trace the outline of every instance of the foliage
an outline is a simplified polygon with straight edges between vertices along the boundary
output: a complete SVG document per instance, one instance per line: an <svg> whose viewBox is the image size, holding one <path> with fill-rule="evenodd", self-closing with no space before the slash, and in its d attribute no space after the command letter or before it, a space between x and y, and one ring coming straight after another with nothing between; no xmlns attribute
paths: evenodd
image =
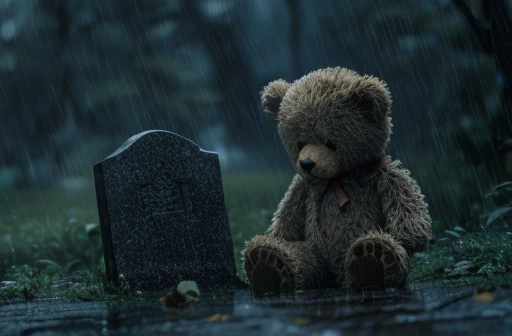
<svg viewBox="0 0 512 336"><path fill-rule="evenodd" d="M483 167L476 167L458 150L452 146L446 146L448 151L441 150L437 147L426 151L420 160L422 167L412 170L412 177L417 180L422 190L426 195L432 215L437 214L435 218L437 225L433 227L434 234L439 234L457 224L470 231L481 229L479 224L471 220L476 211L480 210L480 206L483 202L483 196L481 191L489 188L493 181ZM438 220L440 215L443 215L442 220ZM412 155L404 155L406 159ZM450 167L457 167L457 169L449 168Z"/></svg>
<svg viewBox="0 0 512 336"><path fill-rule="evenodd" d="M512 182L505 182L493 188L485 197L492 201L493 207L491 211L480 218L486 222L481 225L485 230L508 230L512 229L510 226L510 222L512 218Z"/></svg>
<svg viewBox="0 0 512 336"><path fill-rule="evenodd" d="M66 265L77 262L76 266L82 266L93 270L101 259L101 248L98 230L85 231L88 223L97 223L92 190L82 195L70 192L51 190L40 190L39 192L29 191L14 193L4 194L6 206L9 212L0 214L0 220L3 224L0 228L0 236L4 242L0 247L0 254L4 265L12 265L33 264L39 260L51 260L60 265Z"/></svg>
<svg viewBox="0 0 512 336"><path fill-rule="evenodd" d="M106 300L115 299L132 296L134 295L124 283L119 286L115 286L105 282L103 271L104 264L100 263L101 271L93 270L82 267L73 271L78 262L72 262L65 266L61 266L50 260L40 260L33 266L26 265L16 266L12 266L3 277L5 279L0 287L0 298L4 300L12 300L20 299L29 300L39 297L62 297L83 300L101 299Z"/></svg>
<svg viewBox="0 0 512 336"><path fill-rule="evenodd" d="M368 68L388 83L394 98L393 110L394 130L390 149L394 157L399 158L417 180L430 203L432 213L441 220L443 230L456 224L465 225L473 206L477 203L482 206L482 192L502 180L503 169L500 165L494 142L498 126L510 128L510 123L497 121L503 114L500 100L502 88L493 57L484 53L479 42L464 17L450 1L424 1L385 0L381 1L369 1L352 11L348 5L341 6L337 16L325 18L326 29L339 45L350 44L350 38L365 42L365 50L371 50L371 57L367 58ZM482 0L465 0L477 13ZM365 30L359 34L355 27L357 22L365 22ZM386 66L371 66L380 57L384 60ZM415 89L407 92L403 90L406 82ZM367 53L358 51L358 57L364 58ZM359 45L353 43L352 47L360 50Z"/></svg>
<svg viewBox="0 0 512 336"><path fill-rule="evenodd" d="M26 3L7 1L1 9L5 20L15 18L1 27L16 26L11 37L0 39L0 73L3 77L2 96L6 102L0 108L4 128L0 134L0 165L9 164L7 186L36 183L71 175L101 158L101 145L91 142L92 137L116 136L123 139L143 129L156 128L169 129L198 141L207 142L205 128L222 125L227 146L250 145L274 154L275 142L269 135L273 125L262 127L257 109L257 92L267 80L287 76L286 64L273 67L261 54L289 54L287 43L278 37L271 40L256 27L245 29L270 18L273 11L248 11L251 2L237 2L238 10L230 13L229 23L207 18L205 7L197 1L134 0L120 6L121 0L104 0L101 4L85 0L66 1L62 0L43 1L31 0ZM495 154L487 145L499 127L510 128L510 123L499 121L501 85L497 79L494 58L484 54L465 19L449 1L369 0L352 2L328 1L325 6L308 8L295 19L319 24L305 24L301 30L302 38L316 42L304 45L299 54L287 57L303 59L302 72L321 66L345 66L377 75L388 82L394 97L394 133L391 149L417 179L444 228L459 220L473 203L481 200L481 192L497 181ZM479 17L481 0L465 0ZM291 21L286 12L282 13L284 22ZM278 162L272 156L268 162Z"/></svg>
<svg viewBox="0 0 512 336"><path fill-rule="evenodd" d="M448 282L476 283L483 287L493 287L497 286L512 287L512 228L511 224L512 190L512 182L507 182L494 187L485 197L493 202L490 211L477 214L465 227L473 227L474 232L469 232L461 226L456 226L451 230L445 230L432 249L424 253L416 253L412 261L414 265L410 280L418 282Z"/></svg>
<svg viewBox="0 0 512 336"><path fill-rule="evenodd" d="M101 241L97 225L98 221L94 194L92 190L79 194L53 190L39 190L4 194L5 209L11 209L7 212L0 213L0 237L3 241L0 245L0 280L4 281L0 286L0 299L30 299L36 297L58 296L75 298L84 300L93 299L109 299L136 295L126 287L114 288L105 283ZM235 259L239 276L244 277L241 267L240 253L244 247L244 242L257 234L263 233L270 223L272 213L286 190L293 176L292 172L270 173L243 173L228 173L223 177L225 194L225 200L233 238Z"/></svg>
<svg viewBox="0 0 512 336"><path fill-rule="evenodd" d="M439 239L437 243L430 251L422 253L416 253L413 259L413 270L410 277L411 282L439 282L462 283L476 283L482 286L499 286L512 288L512 232L467 233L462 227L458 226L452 231L447 231L444 237Z"/></svg>
<svg viewBox="0 0 512 336"><path fill-rule="evenodd" d="M57 296L81 299L112 299L136 295L125 286L117 289L104 284L104 266L101 254L101 242L98 232L96 211L93 194L72 195L55 191L42 191L37 195L32 192L6 196L11 210L11 214L1 214L0 219L8 224L0 227L0 234L5 241L0 250L4 268L0 279L4 281L0 289L0 297L4 299L30 299L34 297ZM429 251L416 254L412 261L414 267L410 278L412 283L476 283L482 286L512 286L512 235L510 231L499 232L495 230L489 232L469 233L462 227L457 226L450 230L445 230L443 235ZM224 179L225 200L232 232L238 275L244 279L240 255L246 240L265 231L269 224L273 212L291 180L293 172L269 173L244 173L225 174ZM488 194L501 203L508 190L509 183L495 188ZM500 218L500 225L494 223L489 228L502 227L506 220L492 212L482 215L481 223L486 223L491 218ZM439 230L439 221L433 221Z"/></svg>
<svg viewBox="0 0 512 336"><path fill-rule="evenodd" d="M2 82L0 113L3 127L0 133L0 174L5 163L20 171L23 177L12 175L13 184L26 186L33 184L40 186L66 175L72 175L76 172L69 168L80 155L80 163L89 166L101 156L84 157L79 148L93 136L117 136L124 139L138 132L149 129L166 129L188 136L198 131L197 124L214 124L220 117L218 105L221 97L218 88L212 84L214 76L209 53L195 39L189 22L176 4L163 0L132 1L106 0L99 4L85 0L54 0L49 1L29 0L21 2L0 1L0 24L2 31L0 38L0 78Z"/></svg>

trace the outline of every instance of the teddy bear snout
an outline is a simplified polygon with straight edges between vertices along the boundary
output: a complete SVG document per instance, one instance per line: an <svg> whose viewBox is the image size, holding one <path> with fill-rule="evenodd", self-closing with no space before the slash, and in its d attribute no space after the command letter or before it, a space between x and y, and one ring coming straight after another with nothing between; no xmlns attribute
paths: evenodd
<svg viewBox="0 0 512 336"><path fill-rule="evenodd" d="M309 158L305 158L307 159L299 160L301 168L305 171L309 173L315 167L316 163Z"/></svg>

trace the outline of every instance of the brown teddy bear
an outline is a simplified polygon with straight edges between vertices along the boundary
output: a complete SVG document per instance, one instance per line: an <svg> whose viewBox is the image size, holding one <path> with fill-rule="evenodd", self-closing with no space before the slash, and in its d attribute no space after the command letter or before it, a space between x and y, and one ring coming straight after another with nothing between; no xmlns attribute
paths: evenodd
<svg viewBox="0 0 512 336"><path fill-rule="evenodd" d="M353 71L338 67L317 70L290 84L283 80L275 80L263 89L261 99L264 113L277 123L279 135L291 158L297 173L273 217L271 226L264 235L254 237L242 252L245 271L255 295L292 293L296 290L338 286L346 286L355 289L398 287L405 286L409 268L409 256L426 245L431 238L431 221L426 203L417 184L401 166L399 161L392 161L385 153L392 127L390 115L391 97L385 83L372 76L362 76Z"/></svg>

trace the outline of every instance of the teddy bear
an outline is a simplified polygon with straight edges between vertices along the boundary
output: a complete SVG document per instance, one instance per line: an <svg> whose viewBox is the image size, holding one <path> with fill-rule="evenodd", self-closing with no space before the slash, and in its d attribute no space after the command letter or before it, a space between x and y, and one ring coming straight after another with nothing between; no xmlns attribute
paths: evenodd
<svg viewBox="0 0 512 336"><path fill-rule="evenodd" d="M295 169L296 174L272 218L270 227L265 234L256 236L247 243L242 253L244 269L254 295L292 295L295 291L331 287L342 287L360 290L406 287L411 255L425 247L431 238L431 220L428 207L417 183L399 161L393 161L385 152L391 136L391 95L385 83L374 76L362 75L348 69L338 67L316 70L291 83L281 79L269 83L260 94L263 112L277 124L278 133Z"/></svg>

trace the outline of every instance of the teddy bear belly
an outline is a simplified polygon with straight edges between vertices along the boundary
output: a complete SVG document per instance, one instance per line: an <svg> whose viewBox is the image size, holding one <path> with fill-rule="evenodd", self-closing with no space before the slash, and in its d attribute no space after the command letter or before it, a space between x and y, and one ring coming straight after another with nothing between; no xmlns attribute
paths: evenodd
<svg viewBox="0 0 512 336"><path fill-rule="evenodd" d="M337 200L334 191L327 193L319 207L315 210L319 216L312 216L308 215L308 218L315 218L318 220L307 223L306 232L306 240L319 251L333 270L338 269L343 266L345 256L351 244L359 237L372 230L378 229L383 221L382 216L378 211L380 207L371 199L361 197L357 197L357 193L352 192L352 196L349 201L341 207L338 206Z"/></svg>

